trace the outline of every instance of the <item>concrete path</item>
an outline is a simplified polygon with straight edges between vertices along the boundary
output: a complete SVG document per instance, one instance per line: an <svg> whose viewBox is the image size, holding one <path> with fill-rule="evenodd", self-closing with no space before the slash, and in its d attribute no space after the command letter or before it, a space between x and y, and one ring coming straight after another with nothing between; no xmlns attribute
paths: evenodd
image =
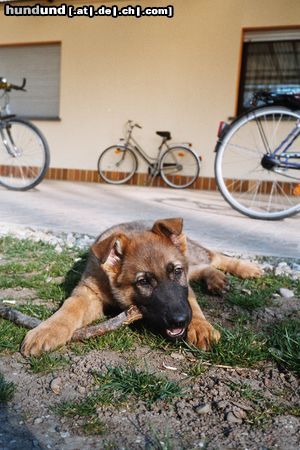
<svg viewBox="0 0 300 450"><path fill-rule="evenodd" d="M13 192L0 187L0 226L7 223L51 229L55 231L71 231L90 234L95 236L107 228L117 223L139 219L151 219L182 216L185 221L185 229L189 236L208 247L241 254L256 254L300 258L300 215L279 222L259 221L247 218L232 210L224 201L219 193L189 190L180 190L131 186L112 186L105 184L99 184L57 181L45 181L35 189L25 192Z"/></svg>

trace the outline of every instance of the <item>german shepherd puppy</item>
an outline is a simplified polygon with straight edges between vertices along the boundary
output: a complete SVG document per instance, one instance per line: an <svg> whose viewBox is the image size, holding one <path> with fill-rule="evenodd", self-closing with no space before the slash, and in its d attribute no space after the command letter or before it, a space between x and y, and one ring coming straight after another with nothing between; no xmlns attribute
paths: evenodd
<svg viewBox="0 0 300 450"><path fill-rule="evenodd" d="M86 268L78 285L59 310L51 317L27 334L20 349L24 355L37 355L44 351L48 351L64 344L71 339L74 331L103 316L109 307L124 309L135 304L141 311L146 321L153 328L170 339L186 338L189 343L207 351L213 341L219 341L220 335L205 318L197 302L194 292L189 284L189 280L200 279L205 281L210 291L222 291L226 286L226 278L223 272L227 272L244 278L261 276L261 270L255 264L228 257L204 248L197 243L187 239L183 231L183 220L179 218L157 220L152 227L148 228L146 222L134 222L113 227L100 235L92 246Z"/></svg>

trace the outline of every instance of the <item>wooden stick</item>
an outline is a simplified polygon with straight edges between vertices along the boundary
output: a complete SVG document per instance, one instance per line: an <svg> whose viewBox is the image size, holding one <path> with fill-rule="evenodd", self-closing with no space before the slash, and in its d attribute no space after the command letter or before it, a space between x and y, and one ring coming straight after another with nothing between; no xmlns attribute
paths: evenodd
<svg viewBox="0 0 300 450"><path fill-rule="evenodd" d="M10 321L18 325L31 329L37 327L42 321L38 319L24 314L17 310L10 307L4 306L0 306L0 317L1 317Z"/></svg>
<svg viewBox="0 0 300 450"><path fill-rule="evenodd" d="M142 318L142 314L136 306L131 306L128 310L123 312L116 316L103 322L93 326L85 327L75 331L71 339L73 341L80 341L94 337L103 335L109 332L117 329L124 325L128 325ZM31 329L36 327L43 322L40 320L24 314L10 307L4 306L0 306L0 316L18 325Z"/></svg>

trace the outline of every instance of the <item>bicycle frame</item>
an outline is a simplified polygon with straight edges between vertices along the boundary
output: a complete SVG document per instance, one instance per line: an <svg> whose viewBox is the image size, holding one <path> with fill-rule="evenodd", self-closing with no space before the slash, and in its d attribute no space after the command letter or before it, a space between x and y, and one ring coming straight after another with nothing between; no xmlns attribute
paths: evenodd
<svg viewBox="0 0 300 450"><path fill-rule="evenodd" d="M135 150L150 167L157 164L158 165L162 151L163 147L170 148L167 144L165 139L163 139L159 147L158 148L158 152L156 157L150 157L140 145L132 135L132 129L130 129L129 134L124 145L127 147L132 148L130 149Z"/></svg>

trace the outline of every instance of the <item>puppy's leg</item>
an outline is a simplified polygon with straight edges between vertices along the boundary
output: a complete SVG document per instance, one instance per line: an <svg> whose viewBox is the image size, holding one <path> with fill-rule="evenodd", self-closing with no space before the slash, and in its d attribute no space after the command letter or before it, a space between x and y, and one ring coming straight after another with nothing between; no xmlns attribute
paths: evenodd
<svg viewBox="0 0 300 450"><path fill-rule="evenodd" d="M226 288L227 280L225 274L210 265L206 264L194 265L190 267L188 275L189 281L196 280L203 280L206 284L209 291L216 292L223 292Z"/></svg>
<svg viewBox="0 0 300 450"><path fill-rule="evenodd" d="M220 338L220 333L206 320L204 315L197 301L193 290L189 287L189 301L192 311L192 319L188 328L188 342L193 345L204 350L208 350L213 342L218 342Z"/></svg>
<svg viewBox="0 0 300 450"><path fill-rule="evenodd" d="M260 277L263 273L259 266L257 264L229 257L218 253L210 252L211 260L211 266L215 268L239 277L242 278L253 278Z"/></svg>
<svg viewBox="0 0 300 450"><path fill-rule="evenodd" d="M75 330L84 326L103 315L103 308L101 298L95 293L87 287L83 285L79 285L73 292L71 297L67 299L59 310L48 319L35 328L28 332L21 346L21 352L26 356L33 355L37 355L44 351L48 351L64 344L70 340Z"/></svg>

